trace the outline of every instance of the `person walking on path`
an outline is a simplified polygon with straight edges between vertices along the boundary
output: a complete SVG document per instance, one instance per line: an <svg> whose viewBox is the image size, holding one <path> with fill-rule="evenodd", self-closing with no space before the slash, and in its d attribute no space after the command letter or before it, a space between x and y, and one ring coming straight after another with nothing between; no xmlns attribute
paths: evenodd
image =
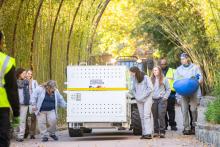
<svg viewBox="0 0 220 147"><path fill-rule="evenodd" d="M0 30L0 147L9 147L10 145L10 109L12 109L13 113L12 125L15 129L18 126L19 122L20 108L18 94L17 85L17 81L15 75L15 59L11 57L8 56L2 52L3 44L3 34Z"/></svg>
<svg viewBox="0 0 220 147"><path fill-rule="evenodd" d="M153 90L153 86L151 81L149 77L142 72L140 71L138 67L131 67L130 70L130 72L133 78L133 84L132 91L134 95L137 102L137 104L141 120L142 130L142 135L141 139L152 139L152 126L153 128L151 121L152 117L151 114L152 98Z"/></svg>
<svg viewBox="0 0 220 147"><path fill-rule="evenodd" d="M26 80L26 73L25 69L21 68L18 68L16 71L17 82L18 88L19 97L20 107L20 121L19 130L17 134L17 138L16 141L21 142L24 140L25 131L26 127L26 122L28 111L28 110L30 103L30 97L29 86L29 82L30 81Z"/></svg>
<svg viewBox="0 0 220 147"><path fill-rule="evenodd" d="M169 67L166 59L161 59L160 62L160 66L165 77L168 79L171 90L171 92L168 98L167 103L167 112L165 116L166 127L166 131L168 128L168 124L171 128L171 130L176 131L177 131L177 127L176 126L177 124L175 120L175 104L176 100L175 96L176 94L175 90L173 86L174 82L174 77L175 69Z"/></svg>
<svg viewBox="0 0 220 147"><path fill-rule="evenodd" d="M160 138L165 138L165 130L166 126L165 121L165 116L167 112L167 100L171 92L170 86L168 81L167 78L165 78L162 72L162 69L158 66L153 68L153 73L151 79L154 86L153 101L152 110L154 121L154 137L160 136Z"/></svg>
<svg viewBox="0 0 220 147"><path fill-rule="evenodd" d="M201 96L201 90L202 89L198 88L197 92L196 92L190 96L182 96L177 93L177 100L180 101L182 111L183 115L183 124L184 128L183 133L185 135L190 135L195 134L195 124L196 126L198 112L197 111L197 107L199 103L199 100ZM201 84L203 80L203 77L200 68L196 65L192 63L191 62L188 54L184 53L182 53L180 57L181 59L181 63L182 65L178 67L175 73L174 78L175 81L183 79L193 78L198 77L198 82ZM190 127L190 123L189 118L190 118L189 113L189 106L190 108L190 109L192 117L192 127Z"/></svg>
<svg viewBox="0 0 220 147"><path fill-rule="evenodd" d="M26 134L29 134L30 132L30 139L35 139L36 128L37 122L35 113L32 110L31 104L29 107L29 114L31 118L30 128L27 122L26 125ZM37 81L33 79L33 72L30 68L28 71L27 69L27 73L26 75L27 79L29 82L29 87L30 95L32 98L33 93L37 88L38 87L38 83Z"/></svg>
<svg viewBox="0 0 220 147"><path fill-rule="evenodd" d="M36 116L37 116L38 125L43 143L48 141L48 134L52 139L57 140L58 140L58 138L55 133L56 133L56 129L58 113L58 106L60 106L64 108L66 108L66 103L62 95L61 95L56 87L57 87L56 82L52 80L51 80L38 87L34 92L31 100L32 106ZM49 125L49 128L47 128L47 121Z"/></svg>

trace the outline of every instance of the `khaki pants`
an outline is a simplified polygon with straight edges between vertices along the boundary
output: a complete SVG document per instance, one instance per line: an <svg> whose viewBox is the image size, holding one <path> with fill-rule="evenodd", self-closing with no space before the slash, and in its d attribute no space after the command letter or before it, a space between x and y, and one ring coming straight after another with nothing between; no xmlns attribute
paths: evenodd
<svg viewBox="0 0 220 147"><path fill-rule="evenodd" d="M21 139L25 138L24 137L26 126L26 121L28 110L28 106L22 105L20 105L20 119L19 130L17 134L17 138Z"/></svg>
<svg viewBox="0 0 220 147"><path fill-rule="evenodd" d="M37 116L38 125L40 133L42 138L44 137L48 137L48 135L55 135L56 130L56 126L57 122L56 114L55 110L51 110L53 111L46 111L40 112ZM47 123L49 124L49 128L47 128Z"/></svg>
<svg viewBox="0 0 220 147"><path fill-rule="evenodd" d="M137 102L137 104L140 116L142 127L142 135L148 135L152 134L152 128L153 126L152 121L151 110L152 102L152 98L148 98L145 102Z"/></svg>
<svg viewBox="0 0 220 147"><path fill-rule="evenodd" d="M184 130L189 130L191 129L190 124L190 120L189 122L190 117L189 112L189 107L190 105L190 109L192 114L192 126L195 127L197 120L197 112L198 114L197 110L198 100L196 93L195 95L188 97L182 97L181 106L183 117L183 122Z"/></svg>

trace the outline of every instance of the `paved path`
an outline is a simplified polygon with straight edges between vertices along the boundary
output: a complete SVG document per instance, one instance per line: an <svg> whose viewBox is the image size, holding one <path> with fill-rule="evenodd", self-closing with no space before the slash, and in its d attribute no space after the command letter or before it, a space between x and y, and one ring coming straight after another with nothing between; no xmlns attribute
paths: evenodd
<svg viewBox="0 0 220 147"><path fill-rule="evenodd" d="M207 146L202 143L201 143L195 139L195 136L183 136L181 132L182 132L182 115L179 107L177 107L176 119L178 123L178 128L180 129L176 132L172 131L167 131L166 138L162 139L158 138L155 138L151 140L140 140L139 137L141 136L133 136L131 131L118 131L114 129L110 129L108 130L104 129L94 130L92 134L87 134L83 137L79 138L70 138L67 131L63 131L59 132L58 131L59 141L54 141L50 140L50 141L46 143L42 143L38 135L36 140L26 140L22 143L18 143L14 141L12 142L11 147L205 147ZM199 120L202 121L204 119L202 115L199 115ZM205 110L201 109L199 109L200 113Z"/></svg>

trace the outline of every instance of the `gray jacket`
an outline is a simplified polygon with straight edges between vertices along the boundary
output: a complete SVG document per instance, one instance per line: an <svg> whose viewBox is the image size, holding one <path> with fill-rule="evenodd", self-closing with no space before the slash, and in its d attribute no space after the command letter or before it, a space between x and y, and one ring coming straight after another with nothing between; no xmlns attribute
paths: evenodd
<svg viewBox="0 0 220 147"><path fill-rule="evenodd" d="M31 104L37 108L37 110L35 112L36 116L38 114L40 110L45 97L46 91L46 89L44 87L40 86L33 92L33 94L31 100ZM65 108L66 108L66 104L67 105L64 99L63 98L63 97L59 92L57 89L55 92L55 110L57 115L58 115L57 110L58 112L58 106Z"/></svg>
<svg viewBox="0 0 220 147"><path fill-rule="evenodd" d="M192 63L188 66L190 67L185 67L182 65L177 68L175 73L174 76L174 80L176 81L182 79L190 78L194 76L195 77L198 73L199 77L199 82L202 82L203 78L202 73L199 67L199 66L196 65Z"/></svg>
<svg viewBox="0 0 220 147"><path fill-rule="evenodd" d="M153 99L159 99L161 98L168 99L169 96L171 92L171 87L170 89L169 80L168 82L167 78L164 77L163 84L161 85L159 85L159 81L157 78L155 81L154 88L154 92Z"/></svg>
<svg viewBox="0 0 220 147"><path fill-rule="evenodd" d="M136 82L138 81L133 77L132 81L133 79L133 82L132 91L135 97L138 102L145 102L147 98L151 98L152 100L153 89L153 85L149 77L145 75L144 78L144 80L140 83Z"/></svg>
<svg viewBox="0 0 220 147"><path fill-rule="evenodd" d="M189 67L185 67L182 65L178 67L174 75L174 81L175 81L188 78L195 77L197 75L199 75L199 82L202 82L203 78L202 72L201 71L199 67L200 66L194 65L196 64L191 63ZM197 97L197 98L201 98L202 96L201 90L200 87L199 87L196 93ZM181 99L181 97L177 92L176 97L177 99Z"/></svg>
<svg viewBox="0 0 220 147"><path fill-rule="evenodd" d="M30 90L30 94L34 93L34 92L38 87L39 86L37 81L36 80L32 80L31 83Z"/></svg>

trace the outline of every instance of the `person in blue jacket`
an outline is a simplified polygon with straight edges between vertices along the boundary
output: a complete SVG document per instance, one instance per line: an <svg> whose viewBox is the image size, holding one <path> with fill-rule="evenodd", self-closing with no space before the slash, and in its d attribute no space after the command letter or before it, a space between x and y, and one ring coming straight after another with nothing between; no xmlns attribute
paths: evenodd
<svg viewBox="0 0 220 147"><path fill-rule="evenodd" d="M58 114L58 106L65 108L66 108L66 104L67 105L63 97L60 93L57 87L56 81L50 80L49 81L44 84L43 84L37 88L34 92L32 97L31 98L32 107L35 114L37 116L38 126L41 136L42 140L42 142L47 142L48 140L48 136L55 140L58 140L58 138L55 133L56 133L56 129ZM49 124L49 128L47 124L47 122Z"/></svg>
<svg viewBox="0 0 220 147"><path fill-rule="evenodd" d="M193 94L189 96L183 96L177 93L176 98L177 96L177 102L180 103L182 111L183 117L183 124L184 128L183 133L185 135L190 135L195 134L195 127L197 120L197 108L201 95L201 91L199 87L198 90ZM175 83L177 80L192 78L193 78L197 77L200 84L202 83L203 79L202 73L199 67L200 66L194 65L196 64L191 63L191 61L188 54L186 53L182 53L180 57L181 59L181 63L182 65L178 67L174 75L174 79ZM189 118L190 120L189 111L189 107L191 112L192 118L192 127L190 127L190 123Z"/></svg>

